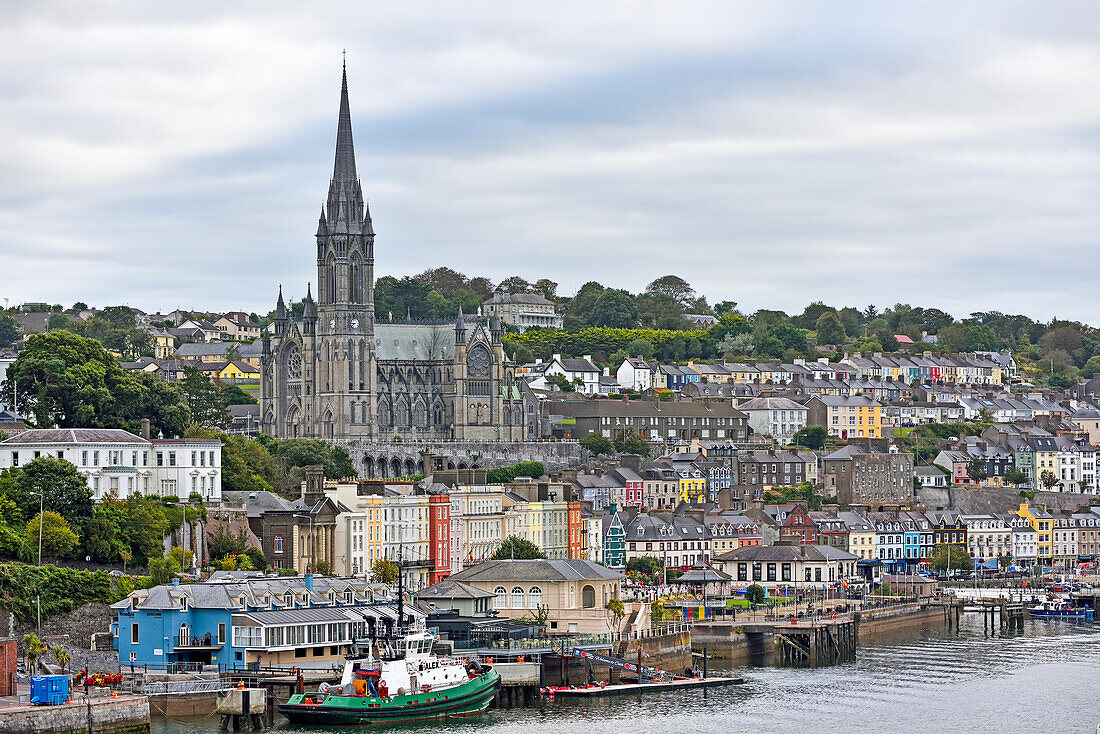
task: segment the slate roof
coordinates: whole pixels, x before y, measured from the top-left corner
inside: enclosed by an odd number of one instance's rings
[[[448,578],[417,593],[417,597],[422,600],[445,599],[473,599],[493,597],[493,593],[479,589],[468,584]]]
[[[452,575],[450,579],[460,581],[558,581],[581,580],[620,580],[624,575],[599,564],[585,560],[569,559],[539,560],[509,560],[487,561]]]
[[[149,443],[147,440],[121,429],[104,429],[74,428],[72,429],[35,429],[27,430],[0,443],[4,445],[63,444],[74,444],[89,443],[94,444]]]

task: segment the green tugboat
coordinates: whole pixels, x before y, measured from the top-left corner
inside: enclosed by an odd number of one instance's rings
[[[377,664],[372,657],[347,659],[339,685],[322,684],[316,693],[295,694],[278,709],[293,724],[312,725],[363,725],[386,724],[472,715],[486,710],[500,686],[500,674],[490,666],[437,657],[431,651],[435,638],[426,631],[409,633],[388,646]]]

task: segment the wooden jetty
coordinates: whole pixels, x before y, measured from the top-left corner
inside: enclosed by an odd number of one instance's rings
[[[981,613],[983,617],[983,623],[988,628],[992,628],[998,622],[1001,631],[1007,631],[1022,630],[1024,621],[1028,617],[1027,604],[1021,601],[1014,601],[1003,599],[956,599],[943,602],[944,618],[948,628],[954,627],[957,631],[961,615],[965,612]]]
[[[667,690],[678,689],[711,687],[744,684],[744,678],[734,677],[689,678],[647,683],[626,683],[580,687],[559,688],[548,691],[548,695],[557,696],[570,696],[593,697],[608,695],[639,693],[648,693]]]
[[[858,625],[851,617],[838,619],[798,620],[791,622],[747,622],[740,625],[745,635],[749,637],[770,636],[775,639],[775,648],[780,664],[830,664],[854,660],[858,641]]]

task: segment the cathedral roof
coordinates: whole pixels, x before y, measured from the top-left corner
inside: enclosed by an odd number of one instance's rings
[[[382,360],[418,361],[445,360],[453,359],[455,352],[455,328],[449,324],[375,323],[375,343],[377,359]],[[477,331],[470,329],[465,332],[467,344],[472,341]]]

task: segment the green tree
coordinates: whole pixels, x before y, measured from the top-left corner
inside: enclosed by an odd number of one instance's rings
[[[760,585],[755,583],[746,588],[745,593],[745,597],[749,604],[754,607],[764,602],[767,597],[766,590]]]
[[[647,285],[645,292],[651,294],[662,294],[671,298],[686,309],[693,307],[696,301],[697,296],[695,291],[687,281],[677,275],[665,275],[654,280]]]
[[[35,675],[37,671],[37,662],[47,651],[47,645],[36,635],[32,633],[28,633],[22,638],[22,642],[27,663],[28,672]]]
[[[30,462],[23,468],[19,481],[23,489],[20,506],[26,517],[39,508],[39,498],[31,493],[38,492],[43,495],[42,507],[68,519],[74,528],[83,534],[94,513],[93,494],[87,485],[87,480],[74,465],[63,459],[41,457]]]
[[[186,570],[194,567],[194,552],[189,549],[185,549],[180,546],[175,546],[169,552],[167,556],[175,561],[176,565],[182,570]]]
[[[65,674],[69,663],[71,662],[72,658],[71,654],[64,648],[58,645],[49,649],[51,653],[61,670],[63,675]]]
[[[163,585],[169,583],[175,574],[179,573],[180,569],[179,565],[175,559],[169,556],[164,558],[157,558],[150,560],[148,565],[152,584],[154,586]]]
[[[617,436],[613,441],[613,445],[616,451],[620,453],[633,454],[644,456],[649,456],[651,450],[649,444],[640,436],[632,432]]]
[[[929,562],[933,569],[939,572],[958,570],[968,570],[973,568],[973,562],[965,546],[961,544],[941,544],[934,546],[929,558]]]
[[[1017,487],[1028,483],[1028,478],[1026,474],[1020,470],[1014,467],[1013,467],[1006,470],[1003,478],[1006,483]]]
[[[593,310],[593,325],[612,328],[631,328],[637,323],[637,310],[632,296],[624,290],[610,289],[602,293],[596,301]]]
[[[541,278],[534,283],[532,287],[533,291],[542,294],[546,299],[553,301],[558,297],[556,292],[559,284],[556,282],[546,278]]]
[[[124,306],[112,306],[99,311],[87,320],[74,323],[72,328],[82,336],[94,339],[99,342],[108,350],[123,357],[136,358],[151,347],[152,341],[150,334],[137,326],[136,314],[131,308]]]
[[[38,559],[38,549],[41,541],[42,558],[68,558],[72,556],[79,545],[79,538],[62,516],[55,512],[47,511],[40,515],[36,514],[27,524],[23,540],[23,556],[25,560],[34,561]]]
[[[66,330],[71,330],[72,323],[68,317],[63,314],[51,314],[47,323],[47,331]]]
[[[399,566],[394,562],[383,558],[375,561],[371,568],[371,577],[373,582],[385,584],[389,585],[397,582],[400,571]]]
[[[640,556],[628,560],[626,564],[626,572],[651,584],[660,577],[663,566],[661,560],[652,556]]]
[[[184,367],[184,378],[178,383],[194,422],[207,428],[222,429],[228,428],[232,420],[227,408],[228,402],[224,391],[206,374],[193,367]]]
[[[0,314],[0,348],[8,349],[21,337],[22,332],[22,328],[19,322],[11,316],[6,314]]]
[[[627,353],[633,357],[639,357],[646,360],[652,359],[654,355],[654,347],[649,341],[642,339],[634,339],[627,346]]]
[[[611,439],[607,438],[596,432],[592,432],[580,439],[579,443],[581,447],[597,455],[609,455],[613,453],[614,447]]]
[[[262,550],[258,547],[252,546],[245,550],[244,555],[248,558],[253,569],[258,570],[266,570],[270,565]]]
[[[972,459],[968,466],[968,475],[972,481],[979,482],[979,483],[985,480],[988,476],[986,466],[984,462],[978,459]]]
[[[823,345],[836,345],[843,344],[846,339],[844,326],[836,312],[832,311],[826,311],[819,316],[816,321],[815,328],[817,339],[817,343]]]
[[[612,598],[606,603],[605,608],[614,622],[613,631],[618,632],[621,626],[622,622],[626,615],[626,611],[625,606],[621,599],[617,598]]]
[[[1039,481],[1047,491],[1051,491],[1059,482],[1058,476],[1049,470],[1044,470],[1039,477]]]
[[[737,335],[731,334],[726,336],[718,343],[716,348],[718,353],[728,357],[742,357],[751,355],[754,349],[755,345],[754,339],[751,333],[742,333]]]
[[[506,537],[501,545],[490,558],[490,560],[507,560],[512,559],[516,560],[545,559],[546,557],[542,550],[535,544],[525,539],[514,535]]]
[[[246,552],[248,545],[247,536],[242,528],[235,533],[229,525],[220,525],[209,532],[207,539],[207,547],[210,557],[219,558],[227,556],[234,556]]]
[[[824,448],[826,440],[828,436],[827,431],[823,426],[806,426],[795,433],[793,442],[796,446],[816,450]]]
[[[178,387],[145,373],[130,373],[122,368],[117,358],[107,352],[99,342],[65,331],[31,335],[15,362],[8,368],[5,392],[11,394],[13,380],[19,384],[18,409],[38,427],[122,428],[134,432],[139,432],[141,419],[149,418],[155,431],[168,437],[180,436],[190,422],[190,413]]]
[[[228,385],[223,388],[224,401],[228,405],[250,405],[258,403],[257,399],[241,388],[236,385]]]

